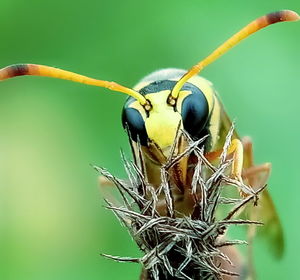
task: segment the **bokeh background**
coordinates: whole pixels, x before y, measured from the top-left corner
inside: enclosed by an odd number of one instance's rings
[[[119,153],[121,147],[130,156],[126,135],[121,127],[120,114],[126,96],[106,90],[54,79],[35,77],[22,77],[0,83],[0,279],[15,280],[138,279],[140,268],[133,264],[118,264],[98,256],[101,252],[124,256],[139,256],[140,254],[124,228],[119,225],[112,213],[104,209],[97,181],[97,174],[89,164],[97,164],[105,167],[118,176],[125,177]],[[167,67],[188,68],[213,50],[218,45],[251,20],[266,13],[281,9],[293,9],[300,12],[299,0],[248,1],[203,1],[199,0],[179,1],[101,1],[80,1],[1,0],[0,9],[0,66],[23,62],[44,64],[74,71],[102,79],[113,80],[130,87],[145,75],[157,69]],[[205,70],[202,74],[214,83],[230,116],[236,120],[239,133],[254,138],[256,162],[260,163],[270,161],[274,166],[269,188],[277,206],[286,235],[286,250],[284,258],[279,262],[273,259],[263,241],[256,243],[255,258],[259,279],[298,279],[300,274],[299,257],[300,246],[299,235],[299,210],[300,200],[299,175],[300,141],[299,118],[300,86],[299,79],[300,51],[300,22],[279,24],[259,32],[238,46]]]

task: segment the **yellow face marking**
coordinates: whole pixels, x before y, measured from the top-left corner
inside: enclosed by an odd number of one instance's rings
[[[146,129],[149,139],[153,141],[164,151],[171,147],[175,139],[178,126],[181,121],[180,129],[183,127],[182,122],[181,116],[179,112],[175,112],[173,107],[167,104],[167,99],[170,93],[170,90],[166,90],[160,92],[148,94],[145,97],[151,102],[152,108],[149,112],[149,117],[145,121],[145,125]]]

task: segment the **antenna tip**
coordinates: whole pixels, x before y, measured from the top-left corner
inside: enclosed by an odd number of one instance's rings
[[[269,14],[266,16],[269,23],[270,24],[278,22],[291,21],[296,21],[300,20],[300,16],[295,12],[291,10],[282,10],[280,11],[274,12]]]
[[[300,18],[299,14],[294,11],[290,10],[286,10],[284,11],[286,14],[286,21],[296,21],[300,20]]]

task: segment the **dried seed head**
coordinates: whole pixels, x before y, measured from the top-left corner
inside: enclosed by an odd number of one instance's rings
[[[157,190],[148,184],[143,173],[134,163],[129,161],[122,155],[124,165],[128,175],[129,183],[125,183],[112,175],[103,168],[95,167],[103,176],[114,183],[120,192],[123,203],[121,207],[113,205],[107,200],[107,208],[113,211],[122,224],[126,226],[130,234],[144,254],[141,258],[116,257],[109,255],[104,256],[120,262],[134,262],[142,264],[143,268],[141,279],[165,280],[170,279],[229,279],[236,278],[241,271],[241,264],[235,246],[247,243],[239,240],[226,240],[224,236],[229,225],[262,224],[256,221],[233,219],[247,203],[252,201],[256,202],[257,196],[265,187],[260,188],[256,193],[250,187],[228,177],[226,173],[227,168],[231,166],[231,161],[226,160],[226,152],[230,142],[232,131],[231,129],[226,141],[219,166],[215,167],[208,162],[199,146],[200,141],[195,142],[188,138],[190,145],[184,155],[193,152],[197,156],[198,162],[195,166],[192,183],[192,193],[198,194],[192,213],[188,216],[177,215],[170,185],[168,167],[180,160],[182,155],[169,160],[166,166],[161,167],[161,187]],[[228,197],[223,197],[223,189],[228,188],[228,184],[234,187],[239,191],[250,194],[246,199],[239,199]],[[218,219],[217,210],[222,203],[232,205],[231,210]],[[160,211],[157,211],[159,202],[165,204],[167,211],[167,215],[163,216]],[[205,169],[210,174],[206,179],[202,176]]]

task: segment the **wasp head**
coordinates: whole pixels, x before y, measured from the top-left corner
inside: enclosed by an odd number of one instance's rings
[[[133,141],[140,141],[142,146],[147,146],[150,142],[154,142],[161,150],[167,158],[171,148],[175,140],[178,129],[183,129],[190,134],[193,139],[196,140],[207,134],[206,126],[209,118],[209,109],[208,102],[204,94],[198,87],[191,83],[186,83],[182,88],[175,102],[170,102],[170,98],[171,92],[177,81],[167,79],[165,80],[151,81],[142,87],[139,91],[147,100],[150,105],[147,110],[141,104],[131,97],[127,100],[123,109],[122,119],[123,125],[128,131]]]

